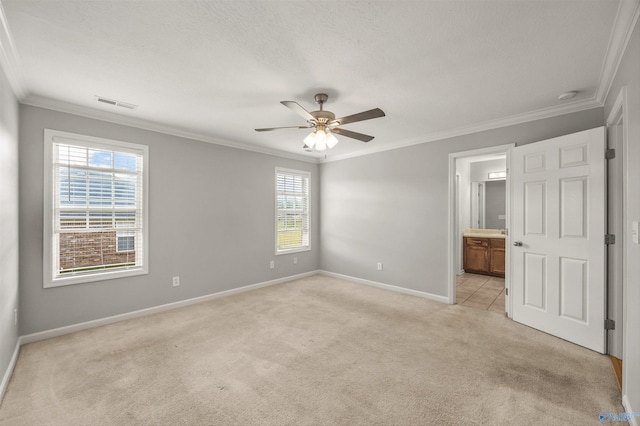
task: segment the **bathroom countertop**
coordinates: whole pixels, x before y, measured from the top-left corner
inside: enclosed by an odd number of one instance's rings
[[[506,237],[502,230],[496,229],[476,229],[470,228],[472,229],[466,229],[462,232],[464,237],[480,238],[494,238],[505,239]]]

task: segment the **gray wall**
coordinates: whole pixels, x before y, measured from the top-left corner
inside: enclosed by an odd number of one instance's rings
[[[374,154],[321,164],[321,224],[322,228],[321,269],[332,272],[447,297],[448,227],[448,154],[473,149],[510,143],[525,144],[601,126],[604,122],[602,107],[589,110],[522,124]],[[384,271],[376,271],[376,262],[384,261]]]
[[[503,218],[506,213],[506,183],[505,179],[500,181],[487,181],[485,184],[485,225],[487,229],[506,229],[506,219],[500,219],[502,214]]]
[[[0,69],[0,382],[2,381],[9,365],[18,340],[18,328],[14,323],[14,311],[18,306],[18,243],[19,239],[18,228],[19,223],[18,196],[18,102],[1,67]]]
[[[20,313],[22,335],[120,314],[310,271],[318,269],[319,249],[319,184],[317,164],[287,159],[200,142],[35,107],[22,105],[20,111]],[[42,282],[43,210],[43,132],[47,128],[148,145],[150,162],[149,211],[149,275],[45,289]],[[276,166],[309,171],[311,175],[311,251],[296,254],[299,263],[293,264],[293,254],[275,256],[274,172]],[[181,276],[181,287],[172,287],[172,276]],[[269,270],[269,260],[275,260],[276,268]]]
[[[624,301],[623,314],[625,318],[624,323],[623,396],[628,402],[627,409],[636,412],[640,411],[640,326],[640,312],[638,308],[640,304],[640,245],[632,243],[630,237],[631,221],[640,221],[640,61],[640,22],[636,22],[635,30],[618,69],[615,79],[605,103],[605,118],[609,115],[622,86],[627,86],[628,104],[628,149],[625,160],[626,176],[624,182],[625,190],[626,228],[630,232],[623,236],[624,257]]]

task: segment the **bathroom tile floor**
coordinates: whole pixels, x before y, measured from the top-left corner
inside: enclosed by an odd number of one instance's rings
[[[475,274],[465,273],[456,277],[456,303],[467,306],[479,309],[487,310],[504,314],[505,312],[505,282],[504,278],[494,277]]]

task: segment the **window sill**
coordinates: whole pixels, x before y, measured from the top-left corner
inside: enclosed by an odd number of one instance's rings
[[[276,256],[289,254],[303,252],[311,251],[310,247],[302,247],[298,248],[295,248],[283,250],[276,250],[275,254]]]
[[[78,275],[53,279],[45,279],[43,288],[51,288],[101,281],[148,274],[148,269],[143,267],[139,268],[133,268],[124,270],[104,272],[97,274]]]

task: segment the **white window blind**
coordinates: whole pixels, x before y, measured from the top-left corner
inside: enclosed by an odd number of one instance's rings
[[[146,234],[145,165],[146,147],[116,141],[96,142],[97,138],[74,135],[70,137],[50,136],[50,157],[51,166],[50,203],[51,208],[49,241],[50,277],[53,286],[82,281],[89,277],[110,278],[119,272],[146,271]]]
[[[309,186],[310,176],[308,172],[276,168],[276,254],[299,251],[309,250]]]

